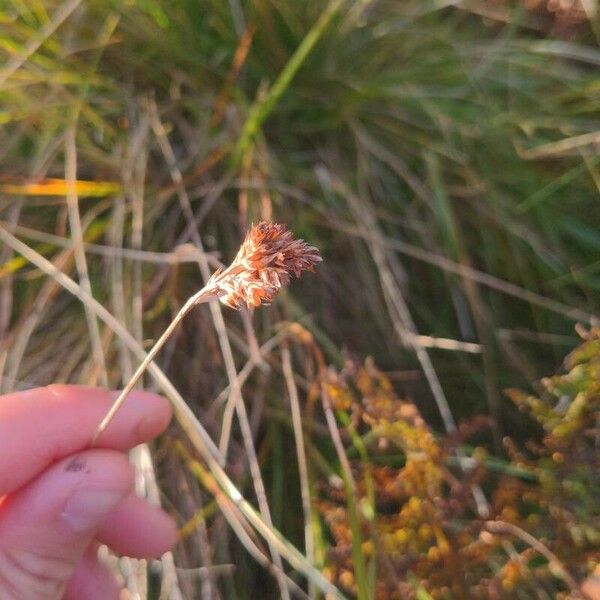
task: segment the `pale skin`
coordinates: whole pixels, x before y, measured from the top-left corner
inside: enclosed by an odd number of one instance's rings
[[[120,589],[107,569],[98,562],[96,550],[99,544],[107,544],[116,554],[134,557],[157,557],[170,549],[176,541],[176,527],[171,517],[136,496],[133,490],[133,472],[125,452],[140,443],[149,441],[165,430],[172,416],[167,400],[150,393],[132,392],[107,428],[96,441],[92,450],[90,444],[97,426],[117,395],[100,389],[79,386],[53,385],[0,397],[0,597],[4,600],[118,600]]]

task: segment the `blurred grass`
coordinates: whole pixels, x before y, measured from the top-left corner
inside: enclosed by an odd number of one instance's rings
[[[126,260],[118,248],[87,256],[93,295],[135,332],[143,325],[143,338],[155,338],[202,278],[186,250],[188,226],[176,194],[184,185],[205,250],[224,260],[231,258],[248,222],[272,216],[321,249],[325,260],[317,275],[301,279],[272,309],[257,310],[252,322],[260,345],[270,338],[281,321],[298,320],[318,339],[328,363],[340,363],[344,354],[373,356],[405,395],[415,400],[428,422],[440,431],[443,424],[410,343],[398,337],[382,285],[387,281],[404,297],[419,335],[455,341],[454,350],[427,349],[455,420],[486,412],[495,416],[495,446],[506,432],[525,439],[532,430],[501,393],[506,386],[523,386],[559,365],[566,350],[576,344],[575,319],[589,323],[598,304],[600,98],[598,16],[565,23],[557,15],[508,3],[376,0],[356,2],[265,0],[217,2],[208,0],[76,2],[9,0],[0,6],[0,186],[2,228],[18,225],[71,240],[66,201],[65,134],[76,127],[78,196],[85,241],[176,255],[172,264]],[[5,246],[1,249],[0,312],[2,390],[58,380],[96,382],[102,379],[89,356],[89,336],[83,311],[76,302]],[[272,351],[243,388],[276,526],[301,549],[303,543],[300,493],[292,439],[285,435],[292,422],[269,418],[287,407],[278,352]],[[211,433],[218,435],[222,407],[212,401],[228,383],[219,344],[207,311],[196,311],[159,362]],[[216,517],[177,550],[176,563],[186,570],[206,565],[207,556],[217,564],[235,564],[233,579],[189,574],[180,577],[184,597],[199,597],[197,581],[210,581],[223,597],[253,598],[258,585],[266,598],[277,589]],[[183,524],[201,504],[210,506],[210,495],[167,452],[159,451],[155,458],[164,496]],[[251,355],[252,337],[239,315],[225,314],[238,371]],[[74,273],[73,247],[15,234],[66,272]],[[127,357],[107,330],[100,330],[111,386],[121,385]],[[154,102],[184,180],[175,183],[150,125]],[[252,498],[252,493],[236,428],[229,459],[233,479]],[[321,430],[306,448],[340,473],[329,438]],[[311,395],[300,352],[292,356],[301,393]],[[377,237],[351,209],[349,194],[358,199],[363,213],[378,226]],[[473,268],[506,283],[492,287],[472,276]],[[480,345],[476,355],[459,350],[464,342]],[[372,254],[374,246],[382,249],[385,272]],[[320,540],[316,553],[323,558],[327,541]]]

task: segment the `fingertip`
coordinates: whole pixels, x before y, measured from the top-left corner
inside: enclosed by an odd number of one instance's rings
[[[101,434],[96,442],[96,446],[103,446],[107,439],[111,440],[124,421],[123,415],[137,415],[139,418],[128,418],[127,421],[134,423],[134,429],[130,433],[130,446],[148,441],[164,432],[170,423],[172,416],[172,409],[170,403],[160,395],[144,391],[133,391],[126,398],[121,408],[116,414],[114,419],[109,425],[105,432]],[[110,392],[110,396],[112,403],[117,399],[119,391]]]
[[[115,553],[135,558],[148,557],[158,557],[173,548],[177,541],[177,527],[173,518],[158,507],[152,505],[134,494],[130,494],[115,507],[97,533],[97,539],[111,548]]]
[[[142,390],[134,390],[128,394],[122,406],[100,440],[106,437],[112,438],[120,431],[122,423],[136,419],[135,432],[139,438],[137,443],[147,441],[163,432],[169,424],[172,418],[172,408],[168,400],[159,394]],[[45,387],[40,397],[47,396],[54,397],[63,407],[71,403],[87,407],[100,404],[108,401],[109,408],[119,395],[120,391],[111,391],[98,387],[55,383]]]
[[[153,521],[154,523],[154,533],[152,543],[148,545],[148,551],[146,556],[157,558],[169,551],[173,549],[177,542],[178,538],[178,529],[174,518],[170,515],[159,508],[148,504],[150,511],[154,513]]]
[[[172,409],[170,404],[164,397],[150,392],[142,391],[133,391],[124,402],[129,404],[131,408],[138,408],[144,412],[144,416],[139,421],[136,426],[136,433],[140,443],[151,439],[159,435],[165,431],[169,424],[172,418]],[[118,392],[112,394],[113,399],[118,396]]]

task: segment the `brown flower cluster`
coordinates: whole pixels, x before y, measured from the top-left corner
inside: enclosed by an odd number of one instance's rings
[[[292,233],[282,224],[267,222],[262,222],[250,228],[242,245],[231,265],[223,271],[217,271],[207,284],[207,288],[214,289],[223,303],[231,308],[238,309],[244,306],[249,308],[270,303],[279,289],[289,284],[293,273],[298,278],[304,270],[313,271],[316,264],[322,260],[317,249],[300,239],[294,239]]]

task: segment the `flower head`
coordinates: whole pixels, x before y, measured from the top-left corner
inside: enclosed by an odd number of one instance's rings
[[[291,232],[282,224],[267,222],[262,222],[250,228],[234,260],[226,270],[215,273],[207,285],[214,286],[222,302],[231,308],[238,309],[244,306],[248,308],[270,303],[280,288],[289,285],[292,274],[299,277],[304,270],[313,271],[316,264],[322,260],[317,249],[300,239],[295,240]]]

